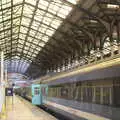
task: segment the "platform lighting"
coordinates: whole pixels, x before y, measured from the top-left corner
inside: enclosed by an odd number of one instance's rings
[[[60,72],[60,68],[58,68],[57,71]]]
[[[90,20],[90,23],[97,23],[97,21],[95,20]]]
[[[56,70],[53,71],[56,72]]]
[[[100,48],[97,48],[96,55],[97,57],[101,57],[101,53],[99,49]]]
[[[69,62],[68,65],[68,70],[70,68],[71,64]]]
[[[96,54],[97,57],[101,57],[101,56],[100,52]]]
[[[97,50],[96,56],[99,57],[101,57],[101,54],[99,50]]]
[[[62,68],[63,72],[65,70],[65,66],[63,66]]]
[[[77,4],[79,0],[65,0],[75,5],[76,4]]]
[[[118,50],[118,45],[117,40],[114,40],[113,45],[113,50],[116,51]]]
[[[105,39],[107,40],[104,44],[103,48],[104,47],[103,53],[106,55],[110,53],[111,49],[111,45],[109,39],[110,38]]]
[[[109,54],[111,50],[105,49],[103,51],[104,55],[105,55]]]
[[[114,9],[118,9],[119,7],[119,5],[109,4],[107,4],[107,8]]]
[[[91,49],[90,54],[94,54],[95,52],[96,51],[92,50]]]
[[[116,45],[114,45],[113,48],[114,51],[117,51],[118,50],[118,46]]]
[[[79,65],[79,61],[77,59],[75,62],[76,65]]]

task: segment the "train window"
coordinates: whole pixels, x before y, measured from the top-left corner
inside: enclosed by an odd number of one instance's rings
[[[43,87],[42,89],[42,93],[45,97],[47,95],[46,91],[46,87]]]
[[[39,95],[40,93],[40,89],[37,87],[35,87],[34,90],[34,95]]]
[[[101,91],[100,87],[96,87],[96,92],[95,90],[96,98],[96,103],[99,104],[100,104],[100,96],[101,98],[100,93],[100,89]]]
[[[61,88],[61,96],[64,97],[68,97],[68,89],[66,88]]]
[[[81,81],[80,81],[76,83],[76,86],[81,86]]]

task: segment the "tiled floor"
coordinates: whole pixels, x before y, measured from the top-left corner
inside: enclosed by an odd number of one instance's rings
[[[7,106],[7,115],[6,120],[57,120],[57,119],[49,114],[33,105],[29,102],[25,100],[20,97],[16,96],[15,97],[14,95],[13,100],[13,102],[11,97],[9,97],[7,99],[7,104],[6,102]]]

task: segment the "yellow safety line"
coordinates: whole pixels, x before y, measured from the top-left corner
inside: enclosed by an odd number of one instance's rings
[[[4,103],[2,106],[2,110],[0,114],[0,120],[5,120],[7,115],[6,112],[6,107]]]

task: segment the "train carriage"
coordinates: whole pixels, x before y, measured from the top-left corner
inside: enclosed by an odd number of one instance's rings
[[[81,75],[70,76],[62,78],[49,82],[44,82],[36,83],[40,85],[41,100],[40,105],[48,106],[46,107],[60,113],[64,115],[68,115],[68,112],[70,117],[75,116],[73,117],[77,119],[79,115],[78,114],[81,110],[83,111],[87,111],[88,113],[96,115],[101,116],[105,119],[110,118],[113,116],[114,106],[117,106],[117,108],[120,104],[120,100],[118,90],[119,92],[120,88],[119,76],[114,76],[110,77],[107,70],[108,77],[104,77],[105,70],[104,69],[102,74],[100,69],[99,73],[100,77],[98,76],[93,76],[91,75],[95,75],[94,72],[89,73],[89,77],[88,75],[87,78]],[[31,88],[32,87],[25,87],[27,88],[17,90],[18,94],[27,98],[32,99]],[[100,112],[103,111],[105,110],[108,112]],[[114,111],[114,117],[116,113]],[[116,119],[114,120],[118,120],[120,119]],[[84,79],[84,80],[81,79],[85,78]],[[89,79],[89,80],[87,79],[88,77]],[[73,111],[73,113],[70,112]],[[26,90],[26,94],[25,92]]]

